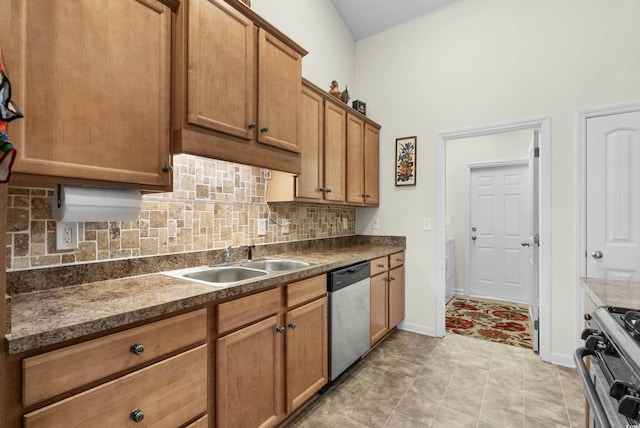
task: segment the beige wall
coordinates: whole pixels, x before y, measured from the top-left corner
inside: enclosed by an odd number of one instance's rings
[[[577,139],[576,112],[584,109],[640,102],[640,26],[637,21],[640,11],[640,2],[624,0],[523,0],[460,0],[407,23],[356,43],[356,69],[359,89],[367,94],[367,108],[381,125],[381,205],[379,210],[357,210],[357,232],[407,235],[407,295],[406,322],[432,332],[436,324],[436,274],[436,228],[426,232],[421,229],[422,217],[436,218],[436,144],[439,133],[550,116],[551,120],[551,236],[547,237],[551,253],[551,361],[569,365],[577,342],[577,251],[576,247]],[[391,165],[394,139],[406,135],[418,135],[418,185],[413,188],[394,188]],[[371,220],[378,215],[380,230],[371,230]]]
[[[282,233],[282,229],[273,222],[268,222],[267,235],[258,236],[258,220],[267,218],[264,170],[260,168],[180,154],[174,158],[174,192],[144,195],[142,213],[136,222],[79,223],[79,246],[77,250],[56,251],[55,246],[55,223],[51,211],[51,197],[54,189],[10,187],[8,200],[7,269],[15,270],[64,264],[78,264],[97,261],[217,249],[232,245],[268,243],[351,235],[355,229],[355,208],[302,205],[271,204],[272,218],[278,221],[290,220],[289,233]],[[343,228],[344,217],[348,223],[348,229]]]
[[[465,234],[465,173],[466,165],[475,164],[516,160],[527,160],[529,147],[532,136],[532,130],[508,132],[487,136],[451,140],[446,143],[446,217],[450,223],[444,227],[446,238],[456,238],[456,287],[464,290],[465,266],[464,254],[466,242],[464,238]]]

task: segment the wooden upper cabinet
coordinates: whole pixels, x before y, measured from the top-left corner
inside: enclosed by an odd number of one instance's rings
[[[324,100],[319,94],[306,86],[302,87],[301,119],[299,129],[301,148],[301,173],[297,178],[296,186],[297,192],[297,197],[301,198],[322,199],[324,193],[320,190],[323,186],[324,176],[323,178],[324,169],[323,165],[324,159]]]
[[[365,196],[364,203],[367,205],[379,205],[379,127],[366,123],[364,131],[364,192]]]
[[[3,61],[12,84],[13,98],[26,117],[12,122],[8,128],[10,140],[17,148],[18,156],[14,165],[15,183],[27,183],[114,182],[145,190],[171,190],[170,117],[170,85],[172,33],[172,10],[160,0],[113,0],[108,2],[91,0],[26,2],[22,0],[10,0],[4,6],[9,15],[2,30],[3,47]]]
[[[253,22],[222,1],[190,0],[185,3],[188,15],[188,57],[190,66],[188,70],[188,108],[187,117],[189,123],[238,137],[248,141],[255,133],[255,129],[248,126],[256,120],[254,108],[256,92],[255,69],[255,28]]]
[[[259,62],[258,85],[259,89],[258,106],[258,142],[296,153],[300,153],[300,147],[298,142],[297,127],[300,119],[301,91],[301,72],[302,56],[284,43],[261,28],[259,34]]]
[[[349,113],[347,116],[347,165],[346,169],[347,183],[347,202],[361,203],[365,200],[364,195],[364,166],[365,162],[364,157],[365,152],[364,147],[364,121],[353,114]]]
[[[234,0],[183,0],[177,15],[175,77],[175,88],[173,108],[173,136],[174,152],[192,154],[299,174],[301,167],[298,129],[301,99],[301,63],[306,51],[242,3]]]
[[[346,167],[346,113],[344,108],[332,102],[327,101],[325,104],[325,116],[324,120],[325,124],[324,163],[324,199],[330,201],[345,201],[346,197],[346,181],[345,177]]]

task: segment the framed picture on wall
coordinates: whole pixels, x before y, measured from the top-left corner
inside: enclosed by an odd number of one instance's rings
[[[415,136],[396,139],[395,172],[395,186],[409,186],[416,185],[417,137]]]

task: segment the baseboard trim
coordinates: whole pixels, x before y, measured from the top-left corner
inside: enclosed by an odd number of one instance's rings
[[[435,328],[409,323],[402,321],[397,327],[397,329],[407,331],[424,335],[428,336],[437,337]]]
[[[569,356],[564,354],[560,354],[552,353],[551,356],[551,363],[557,365],[570,368],[576,368],[575,363],[572,356]]]

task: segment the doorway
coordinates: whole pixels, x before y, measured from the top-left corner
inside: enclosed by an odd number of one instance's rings
[[[437,207],[436,219],[437,229],[437,247],[436,251],[437,263],[436,281],[437,287],[436,318],[436,336],[445,336],[445,250],[446,226],[452,220],[447,218],[446,205],[446,184],[447,144],[466,138],[495,135],[508,132],[528,130],[532,132],[536,131],[539,138],[539,161],[540,173],[538,178],[539,202],[539,229],[540,238],[539,242],[540,260],[538,272],[539,284],[539,302],[540,318],[538,328],[540,338],[539,347],[540,358],[545,361],[550,361],[550,268],[551,262],[549,242],[543,238],[550,235],[550,118],[544,118],[535,120],[524,121],[443,133],[440,132],[437,147],[437,181],[436,185],[437,193],[436,197]]]

